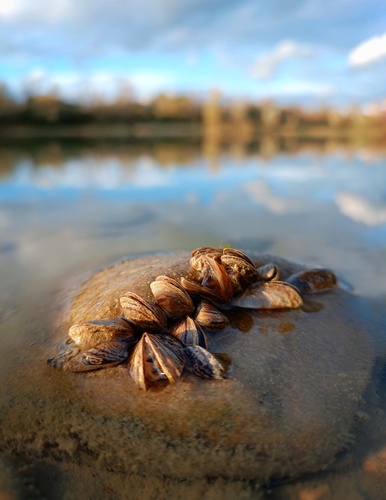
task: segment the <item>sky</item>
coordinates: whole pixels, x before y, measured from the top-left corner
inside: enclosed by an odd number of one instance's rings
[[[133,95],[138,99],[147,100],[159,92],[188,93],[204,98],[212,89],[219,89],[226,97],[259,101],[272,98],[281,104],[350,106],[354,103],[364,105],[370,102],[383,102],[386,98],[386,1],[380,0],[108,0],[0,0],[0,79],[14,95],[23,96],[27,92],[45,92],[54,90],[67,99],[86,100],[97,95],[112,100],[118,95]]]

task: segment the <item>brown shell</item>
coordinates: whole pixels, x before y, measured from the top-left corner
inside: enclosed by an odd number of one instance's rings
[[[209,256],[215,260],[219,261],[223,251],[221,248],[209,247],[200,247],[192,251],[191,256],[190,263],[191,267],[198,271],[202,271],[206,266],[206,262],[201,258],[204,256]]]
[[[141,389],[146,390],[151,386],[160,382],[173,382],[181,376],[185,363],[182,344],[178,340],[166,335],[153,335],[145,332],[138,343],[130,359],[129,366],[130,375],[134,381]]]
[[[221,262],[225,268],[230,278],[234,293],[237,294],[241,293],[249,286],[258,280],[259,276],[256,267],[244,253],[238,250],[231,248],[226,248],[221,258]]]
[[[302,293],[316,293],[325,291],[335,287],[337,283],[337,277],[331,270],[323,268],[317,268],[298,272],[290,276],[286,281],[297,288]]]
[[[205,332],[197,322],[189,316],[186,317],[172,329],[170,333],[179,340],[186,346],[193,345],[199,345],[206,348],[209,346],[209,339]]]
[[[166,328],[167,324],[167,318],[165,313],[159,305],[153,302],[147,300],[132,292],[127,292],[126,294],[120,297],[120,303],[122,308],[123,316],[145,331],[158,331]]]
[[[265,281],[279,280],[279,274],[277,266],[271,263],[268,263],[256,269],[260,280]]]
[[[80,372],[91,371],[114,366],[121,363],[127,359],[130,351],[135,343],[134,336],[124,340],[113,340],[109,342],[103,342],[92,347],[85,352],[76,344],[70,344],[67,350],[53,358],[48,360],[48,364],[56,368],[64,369],[62,371]]]
[[[179,283],[174,279],[167,276],[158,276],[155,281],[150,284],[150,287],[157,303],[167,314],[170,317],[175,317],[192,314],[194,306],[192,299],[180,283]]]
[[[186,369],[195,375],[202,378],[211,378],[221,380],[227,377],[226,370],[220,361],[211,353],[205,349],[197,345],[184,348],[184,354],[186,362]]]
[[[192,280],[182,277],[181,278],[181,283],[184,288],[189,294],[205,298],[217,304],[225,304],[226,302],[222,297],[217,290],[213,290],[198,283]]]
[[[207,255],[203,256],[203,258],[208,264],[206,275],[204,279],[201,284],[204,286],[216,291],[221,298],[222,298],[223,302],[228,303],[231,299],[233,295],[233,289],[231,280],[224,266]]]
[[[47,360],[47,364],[57,369],[61,369],[65,371],[73,371],[71,367],[75,362],[76,365],[77,360],[81,359],[82,354],[80,346],[71,342],[66,349],[61,351],[54,357]]]
[[[293,308],[299,308],[303,302],[301,297],[297,289],[287,283],[278,281],[269,281],[271,282],[261,283],[256,285],[247,290],[243,295],[233,300],[232,305],[245,308],[258,309],[270,309]]]
[[[229,322],[228,318],[217,308],[213,304],[206,300],[202,300],[198,306],[195,317],[196,322],[200,325],[208,329],[208,330],[217,331],[221,330],[228,326]]]
[[[254,267],[253,263],[245,253],[237,249],[231,247],[227,247],[223,249],[223,256],[226,257],[230,256],[237,257],[241,259],[246,263]]]
[[[69,337],[84,350],[91,348],[99,344],[116,340],[128,338],[133,336],[134,330],[133,326],[128,323],[122,316],[117,318],[89,321],[72,325],[69,331]]]

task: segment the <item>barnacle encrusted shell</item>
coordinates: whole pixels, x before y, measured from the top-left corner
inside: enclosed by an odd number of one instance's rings
[[[229,276],[235,293],[238,294],[245,290],[248,286],[257,281],[259,275],[257,269],[247,255],[239,250],[232,248],[224,248],[223,254],[221,257],[221,262],[224,266]]]
[[[221,248],[209,247],[201,247],[192,251],[190,259],[190,265],[195,271],[195,275],[201,280],[205,278],[207,274],[208,268],[210,265],[206,257],[209,257],[214,260],[218,262],[220,261],[223,251]]]

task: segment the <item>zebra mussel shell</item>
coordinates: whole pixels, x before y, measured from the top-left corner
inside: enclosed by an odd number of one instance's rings
[[[137,385],[143,390],[147,390],[153,385],[163,382],[173,383],[176,379],[180,377],[185,364],[182,344],[177,340],[165,335],[150,334],[145,332],[135,348],[129,363],[129,371],[132,378]]]
[[[301,296],[295,287],[285,282],[273,281],[264,283],[260,283],[250,288],[241,296],[233,300],[232,305],[239,307],[253,309],[267,309],[300,308],[303,302]]]
[[[166,329],[167,325],[167,318],[166,314],[163,310],[157,303],[149,301],[132,292],[127,292],[126,294],[120,297],[120,303],[122,308],[123,316],[131,322],[136,325],[144,331],[149,331],[151,332]]]
[[[192,299],[182,285],[172,278],[165,276],[159,276],[150,285],[151,290],[157,303],[166,313],[171,318],[192,314],[194,310],[194,305]]]
[[[202,327],[194,319],[189,316],[187,316],[171,330],[171,334],[182,342],[185,346],[194,345],[199,345],[205,348],[209,348],[209,339]]]
[[[201,378],[211,378],[220,380],[227,378],[225,366],[211,353],[207,350],[197,345],[193,346],[189,346],[183,349],[186,362],[186,370]]]
[[[210,302],[203,299],[199,304],[196,311],[195,318],[196,322],[201,326],[211,331],[218,331],[222,330],[229,325],[229,321],[227,317],[217,308]]]
[[[331,270],[323,268],[317,268],[298,272],[298,273],[291,275],[286,281],[298,289],[302,293],[316,293],[325,291],[335,287],[337,284],[337,279],[335,274]]]
[[[259,275],[256,268],[249,258],[241,251],[231,248],[224,248],[223,254],[221,257],[221,262],[230,278],[232,285],[234,294],[240,294],[249,286],[258,280]]]
[[[134,330],[132,325],[122,317],[107,319],[89,321],[72,325],[69,331],[69,338],[84,349],[88,349],[102,343],[115,340],[133,338]]]

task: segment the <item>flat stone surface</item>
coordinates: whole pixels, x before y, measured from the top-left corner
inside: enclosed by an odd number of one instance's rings
[[[65,373],[46,366],[45,361],[55,353],[56,346],[72,322],[117,316],[119,295],[129,290],[146,295],[150,281],[160,274],[181,275],[188,269],[189,253],[179,253],[124,261],[95,274],[83,284],[60,326],[47,332],[46,341],[29,352],[8,381],[9,403],[2,417],[0,444],[4,449],[104,468],[114,472],[137,473],[142,475],[184,478],[220,477],[234,479],[255,479],[262,482],[279,477],[296,477],[303,473],[321,470],[333,462],[334,456],[351,441],[355,414],[369,380],[373,356],[361,309],[361,299],[340,289],[310,296],[304,309],[272,312],[238,310],[230,312],[231,326],[222,333],[212,335],[211,351],[228,353],[232,359],[232,371],[226,381],[207,381],[188,376],[160,391],[143,392],[134,385],[125,366],[81,374]],[[283,277],[301,267],[275,258]],[[273,257],[250,254],[257,263],[272,261]]]

